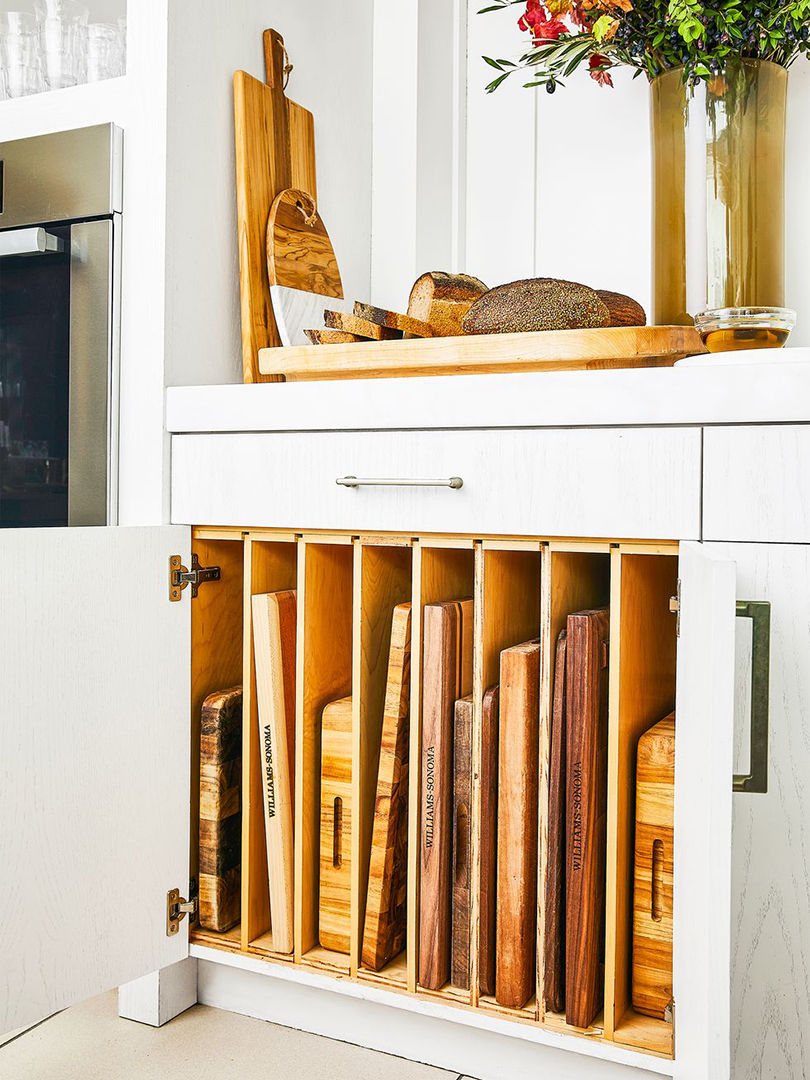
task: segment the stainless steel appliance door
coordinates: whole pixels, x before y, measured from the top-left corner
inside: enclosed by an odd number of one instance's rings
[[[71,268],[70,287],[70,372],[68,462],[68,523],[72,526],[114,524],[117,519],[117,403],[118,336],[115,331],[114,306],[118,278],[117,267],[116,220],[106,219],[72,225],[70,239]]]

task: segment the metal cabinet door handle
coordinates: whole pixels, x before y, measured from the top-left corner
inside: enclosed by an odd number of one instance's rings
[[[63,240],[40,227],[33,227],[0,233],[0,257],[11,256],[27,256],[51,253],[58,253],[64,251],[64,244]]]
[[[464,485],[461,477],[452,477],[445,479],[388,478],[359,478],[350,475],[336,479],[336,485],[355,488],[362,486],[397,486],[420,487],[446,487],[458,490]]]
[[[770,625],[771,604],[767,601],[738,601],[736,605],[736,616],[752,619],[752,665],[750,721],[750,772],[734,776],[733,787],[734,792],[766,793],[768,788],[769,710]]]

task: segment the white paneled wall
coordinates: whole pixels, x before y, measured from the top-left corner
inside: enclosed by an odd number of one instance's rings
[[[553,95],[523,88],[524,78],[516,75],[491,96],[483,90],[495,72],[482,61],[482,54],[515,59],[529,42],[516,25],[522,6],[479,16],[482,0],[375,0],[375,45],[384,37],[387,53],[375,55],[372,293],[377,303],[402,307],[414,276],[427,269],[465,269],[492,285],[532,275],[563,277],[631,294],[651,311],[651,203],[648,83],[628,70],[614,71],[615,89],[601,88],[581,70]],[[810,169],[810,142],[805,131],[810,94],[810,63],[800,59],[791,70],[788,124],[787,197],[787,303],[799,311],[799,325],[791,344],[810,344],[810,207],[806,195]],[[413,176],[413,147],[418,147],[415,198],[403,198],[389,186],[389,176]],[[406,9],[409,29],[394,46],[395,25]],[[408,112],[406,144],[399,140],[398,114]],[[392,242],[391,221],[396,220],[396,242]],[[418,55],[406,51],[418,40]],[[395,48],[399,59],[395,66],[389,60]]]

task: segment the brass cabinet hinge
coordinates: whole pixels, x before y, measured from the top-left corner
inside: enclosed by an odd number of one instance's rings
[[[170,937],[175,935],[179,932],[180,924],[187,914],[190,915],[190,921],[195,922],[198,909],[197,886],[196,881],[189,881],[189,901],[182,897],[177,887],[168,891],[166,901],[166,934]]]
[[[171,555],[169,561],[169,601],[175,602],[180,600],[184,589],[191,584],[191,598],[196,598],[201,584],[212,581],[219,581],[221,577],[221,570],[219,566],[201,567],[197,555],[192,554],[190,571],[184,566],[180,555]]]
[[[669,598],[669,611],[676,615],[676,636],[680,637],[680,620],[681,598],[681,580],[678,578],[677,587],[677,594]]]

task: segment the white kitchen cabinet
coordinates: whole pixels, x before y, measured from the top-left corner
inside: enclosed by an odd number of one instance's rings
[[[810,924],[802,778],[810,752],[802,711],[807,702],[809,547],[790,545],[702,542],[700,484],[691,447],[706,439],[705,428],[677,424],[677,402],[669,401],[670,425],[631,423],[625,428],[446,432],[427,426],[403,445],[401,430],[380,430],[373,408],[362,431],[242,433],[207,434],[204,419],[193,429],[175,415],[174,529],[0,535],[0,585],[4,614],[0,673],[5,686],[13,670],[11,705],[27,718],[65,714],[77,734],[53,760],[46,755],[60,724],[4,725],[4,796],[34,813],[15,833],[4,828],[20,812],[3,805],[5,865],[12,881],[0,895],[14,916],[10,976],[3,984],[6,1027],[14,1027],[95,992],[191,956],[199,962],[198,1000],[488,1078],[549,1074],[577,1080],[668,1075],[684,1080],[737,1080],[762,1074],[799,1079],[807,1070],[804,1034],[810,1013],[805,972]],[[486,589],[487,560],[495,559],[515,598],[526,579],[555,590],[555,560],[574,581],[577,564],[611,590],[620,664],[625,640],[667,639],[678,665],[661,676],[677,694],[674,938],[674,1024],[637,1017],[628,1006],[628,953],[620,929],[627,912],[626,850],[608,863],[619,875],[608,889],[608,993],[605,1014],[583,1035],[540,1008],[520,1015],[447,992],[421,993],[411,980],[413,953],[379,977],[317,950],[302,934],[293,958],[274,953],[269,916],[250,871],[241,924],[223,936],[194,929],[189,946],[187,918],[172,939],[166,936],[166,892],[189,884],[188,803],[195,800],[188,750],[207,666],[216,685],[232,685],[250,662],[250,625],[242,602],[252,592],[285,587],[327,567],[349,603],[350,640],[360,641],[368,614],[361,582],[365,557],[372,559],[371,580],[391,581],[405,568],[417,604],[430,595],[424,582],[453,578]],[[748,620],[734,616],[737,601],[768,601],[772,611],[769,792],[732,793],[732,775],[748,772]],[[528,517],[512,505],[532,460],[531,447],[559,466],[548,447],[587,445],[599,456],[602,491],[628,493],[619,506],[604,506],[611,528],[570,510],[586,502],[537,480]],[[404,478],[450,474],[454,446],[476,463],[463,515],[453,527],[453,489],[341,490],[333,480],[351,469],[346,448],[366,467]],[[223,574],[174,604],[168,600],[168,555],[181,554],[186,567],[192,550]],[[628,818],[618,795],[632,779],[632,724],[616,741],[609,805],[616,837],[626,833]],[[655,627],[635,623],[633,582],[639,573],[654,601]],[[686,477],[669,511],[656,482],[661,475]],[[245,786],[243,839],[263,828]],[[262,438],[286,473],[283,484],[267,480]],[[64,840],[83,854],[68,860],[47,839],[64,822]],[[76,670],[95,707],[81,710],[69,690]],[[629,459],[616,453],[619,434],[645,459],[626,477]],[[44,644],[36,628],[53,625],[60,611],[72,619]],[[364,508],[356,522],[333,511],[342,498]],[[680,637],[666,602],[680,584]],[[300,879],[296,910],[302,919],[312,900]],[[155,978],[143,980],[129,1001],[158,992]],[[59,778],[58,808],[44,789]],[[507,458],[511,472],[500,489],[496,479]],[[344,641],[342,617],[334,622],[335,641]],[[331,626],[328,603],[315,616]],[[153,1023],[172,1013],[152,1008]],[[667,463],[657,447],[681,458]]]

